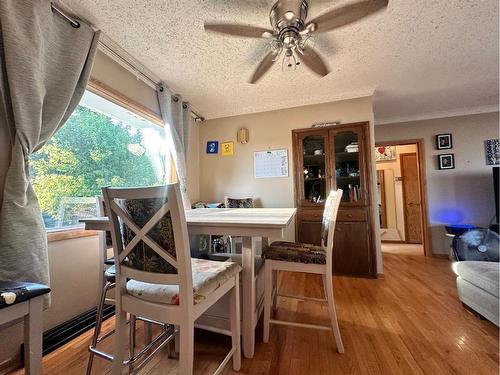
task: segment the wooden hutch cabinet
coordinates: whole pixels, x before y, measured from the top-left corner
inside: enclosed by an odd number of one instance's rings
[[[358,276],[376,277],[376,259],[372,225],[370,196],[372,193],[371,178],[372,149],[369,141],[369,122],[292,130],[293,143],[295,195],[297,211],[296,237],[298,242],[309,243],[320,245],[321,239],[321,223],[327,191],[338,188],[343,190],[342,202],[338,213],[334,239],[333,260],[335,274]]]

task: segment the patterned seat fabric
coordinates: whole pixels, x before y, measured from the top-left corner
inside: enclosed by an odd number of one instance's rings
[[[194,304],[200,303],[206,299],[208,295],[215,291],[225,282],[241,271],[241,267],[237,264],[232,262],[220,262],[193,258],[191,261],[192,265],[193,285],[193,292]],[[179,289],[177,285],[169,285],[151,284],[132,280],[127,283],[127,293],[133,296],[147,301],[175,305],[179,305]]]
[[[279,241],[274,242],[263,250],[262,257],[265,259],[294,262],[318,264],[326,264],[326,252],[321,246],[299,243]]]
[[[144,241],[140,241],[134,248],[125,261],[125,265],[140,270],[148,272],[177,274],[177,270],[147,245]],[[131,217],[133,222],[141,228],[150,220],[167,201],[166,197],[161,199],[157,198],[145,199],[130,199],[121,201],[120,205],[125,212]],[[149,238],[154,241],[169,254],[176,259],[176,253],[172,223],[170,212],[168,212],[148,233]],[[123,242],[124,247],[135,237],[135,232],[130,229],[123,221],[121,227]]]
[[[246,198],[242,199],[232,198],[227,198],[226,201],[226,208],[253,208],[253,198]]]

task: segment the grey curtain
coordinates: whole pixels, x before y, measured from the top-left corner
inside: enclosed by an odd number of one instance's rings
[[[186,170],[187,161],[189,138],[191,115],[191,107],[189,103],[183,101],[180,95],[172,93],[165,84],[162,83],[157,90],[158,97],[161,114],[164,123],[168,128],[171,136],[169,140],[178,178],[184,206],[185,209],[190,209],[191,205],[187,190],[187,168]]]
[[[83,22],[79,28],[72,27],[69,22],[51,10],[51,2],[47,0],[0,0],[0,134],[2,138],[0,155],[0,279],[37,282],[49,284],[47,245],[46,233],[38,202],[29,180],[29,158],[31,154],[41,148],[65,122],[79,102],[84,92],[96,51],[99,33]]]

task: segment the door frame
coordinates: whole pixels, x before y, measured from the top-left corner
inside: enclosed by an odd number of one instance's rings
[[[375,147],[384,146],[392,146],[416,144],[417,148],[417,152],[420,181],[420,189],[422,204],[422,213],[423,247],[425,256],[433,256],[431,245],[430,228],[430,222],[428,204],[427,183],[424,139],[420,138],[418,139],[414,139],[390,141],[376,141]]]

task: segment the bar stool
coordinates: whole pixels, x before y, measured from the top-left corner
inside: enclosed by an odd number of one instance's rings
[[[270,324],[287,325],[291,326],[324,330],[332,330],[335,338],[338,353],[344,353],[344,348],[338,324],[333,292],[332,265],[333,259],[333,244],[336,218],[342,195],[342,189],[330,192],[325,205],[322,224],[322,246],[280,241],[274,242],[263,250],[263,257],[265,261],[265,285],[263,338],[264,344],[269,341]],[[302,300],[312,300],[318,302],[327,302],[331,324],[327,326],[286,321],[271,318],[271,309],[273,302],[272,294],[273,290],[273,272],[285,271],[318,274],[322,274],[326,298],[324,300],[302,296],[280,295],[277,288],[275,292],[277,296]]]
[[[96,315],[96,326],[89,347],[89,358],[86,373],[87,375],[91,374],[94,357],[96,355],[109,361],[113,359],[112,355],[97,349],[97,344],[104,340],[115,332],[113,329],[101,336],[101,330],[104,317],[104,309],[106,305],[115,305],[115,298],[108,298],[107,295],[115,286],[115,275],[114,258],[108,258],[108,249],[112,247],[111,235],[109,231],[101,231],[98,233],[99,243],[99,300]],[[106,216],[103,198],[97,195],[96,200],[97,216]],[[132,326],[135,332],[135,319],[131,318]],[[135,338],[135,335],[130,336]]]
[[[110,231],[101,231],[98,233],[99,241],[99,300],[96,313],[96,326],[89,347],[89,357],[86,374],[90,375],[92,371],[93,362],[95,355],[109,361],[113,361],[113,356],[97,348],[98,344],[116,332],[113,329],[101,335],[102,325],[104,318],[104,310],[106,305],[115,305],[115,298],[108,298],[108,293],[114,289],[116,281],[115,279],[116,273],[114,258],[108,258],[108,250],[113,248]],[[173,334],[174,327],[172,326],[140,318],[130,314],[129,325],[130,323],[129,357],[125,362],[131,366],[137,358],[135,357],[136,337],[136,320],[146,321],[145,328],[144,343],[145,347],[137,356],[142,356],[147,349],[151,347],[153,342],[157,342],[158,336],[153,341],[152,332],[152,324],[162,325],[163,331],[159,336],[163,337]],[[102,196],[96,196],[97,216],[107,216],[107,211]]]
[[[33,374],[37,375],[42,373],[42,361],[43,313],[43,295],[49,293],[51,289],[44,285],[26,282],[0,281],[0,326],[24,317],[24,357],[25,375]]]

